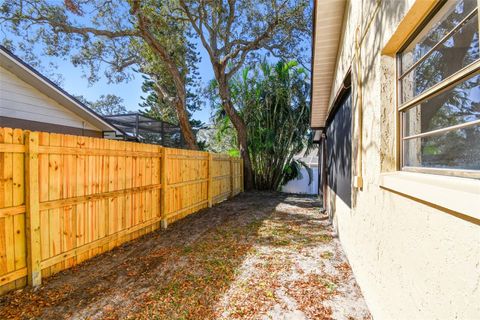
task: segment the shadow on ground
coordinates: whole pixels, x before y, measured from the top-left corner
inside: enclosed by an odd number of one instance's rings
[[[319,305],[313,308],[306,302],[298,302],[310,294],[328,301],[337,290],[338,274],[331,275],[323,274],[324,265],[321,259],[335,261],[334,256],[344,257],[337,247],[327,251],[324,247],[334,240],[327,228],[326,216],[320,215],[315,199],[307,197],[291,197],[285,194],[256,192],[243,194],[212,208],[190,216],[170,226],[167,231],[160,231],[149,234],[47,279],[42,287],[35,292],[29,289],[11,293],[0,300],[0,318],[91,319],[171,319],[258,318],[264,317],[278,319],[280,314],[297,313],[297,319],[310,318],[330,319],[335,310],[312,296],[311,300]],[[310,263],[315,272],[307,271]],[[336,264],[342,268],[344,260]],[[294,304],[288,303],[287,299],[295,300]],[[304,254],[308,262],[301,261]]]

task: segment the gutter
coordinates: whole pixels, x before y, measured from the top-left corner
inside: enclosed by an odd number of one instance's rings
[[[317,0],[313,0],[313,6],[312,27],[311,49],[311,61],[310,84],[311,82],[310,89],[310,125],[312,122],[313,99],[313,87],[314,65],[315,49],[316,27],[317,5]],[[311,128],[314,129],[315,131],[315,128]]]

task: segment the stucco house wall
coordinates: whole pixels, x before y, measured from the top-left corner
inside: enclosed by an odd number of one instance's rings
[[[457,212],[415,197],[392,191],[383,186],[383,174],[396,171],[396,111],[395,56],[385,53],[385,47],[398,30],[404,18],[414,10],[414,5],[431,6],[433,1],[397,0],[378,1],[372,0],[347,0],[330,101],[332,103],[348,70],[352,70],[353,129],[353,163],[357,164],[359,133],[363,139],[362,154],[363,158],[361,172],[354,165],[352,176],[363,176],[363,188],[357,188],[352,185],[352,206],[351,210],[330,188],[329,212],[370,310],[375,319],[480,319],[480,221],[477,216]],[[474,192],[466,200],[469,207],[480,206],[480,187],[475,189],[478,184],[463,178],[447,178],[455,185],[473,184]],[[358,110],[360,89],[362,98],[363,131],[358,130]],[[451,194],[445,193],[437,196],[449,198]],[[354,60],[356,50],[360,60]]]

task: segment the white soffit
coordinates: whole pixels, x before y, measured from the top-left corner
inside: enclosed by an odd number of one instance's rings
[[[312,82],[311,119],[310,123],[312,128],[323,128],[327,117],[332,83],[334,78],[335,72],[338,49],[341,37],[342,26],[346,0],[315,0],[315,16],[313,45],[314,45],[312,61]]]

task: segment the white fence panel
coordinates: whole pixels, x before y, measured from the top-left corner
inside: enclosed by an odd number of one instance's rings
[[[303,176],[297,178],[290,181],[284,186],[282,188],[282,192],[290,193],[303,194],[309,194],[313,195],[318,193],[318,166],[311,166],[312,174],[312,181],[309,186],[309,176],[306,168],[302,168],[301,175]]]

